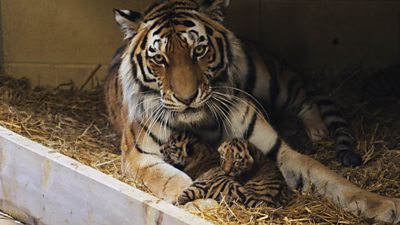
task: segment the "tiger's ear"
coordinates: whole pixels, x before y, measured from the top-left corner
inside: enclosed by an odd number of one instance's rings
[[[126,10],[114,9],[116,23],[117,22],[120,26],[125,35],[125,39],[129,39],[133,37],[136,34],[143,17],[141,13],[128,10]]]
[[[230,4],[230,0],[203,0],[200,7],[200,11],[208,15],[214,20],[218,21],[219,22],[223,22],[225,15],[226,10],[229,6]]]

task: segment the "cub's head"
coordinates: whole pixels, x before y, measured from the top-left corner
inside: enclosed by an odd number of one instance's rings
[[[129,105],[130,119],[137,118],[145,113],[159,112],[161,117],[169,116],[178,122],[183,123],[196,124],[212,116],[211,112],[221,107],[215,104],[229,104],[227,95],[234,91],[223,87],[233,87],[234,79],[231,74],[239,66],[234,64],[234,58],[240,46],[234,35],[222,25],[225,11],[229,4],[229,0],[159,0],[148,8],[143,14],[127,10],[115,10],[116,20],[124,32],[127,43],[127,48],[122,58],[119,74],[123,88],[124,102]]]
[[[189,163],[187,159],[190,159],[190,155],[192,150],[191,148],[191,144],[196,141],[195,137],[188,133],[173,133],[170,137],[168,141],[168,142],[161,146],[161,147],[160,151],[164,158],[164,161],[172,165],[177,166],[185,166]]]
[[[251,170],[254,162],[254,160],[250,153],[249,148],[249,144],[246,140],[240,139],[234,139],[227,141],[223,142],[218,149],[220,156],[220,162],[222,170],[227,174],[231,176],[236,176],[248,171]]]

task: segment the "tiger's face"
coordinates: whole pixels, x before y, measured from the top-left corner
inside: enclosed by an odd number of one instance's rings
[[[251,170],[254,162],[254,160],[250,153],[249,148],[248,142],[246,140],[238,139],[234,139],[227,141],[223,142],[218,149],[220,156],[220,162],[222,170],[227,174],[231,176],[237,176],[250,170]]]
[[[211,96],[210,78],[214,75],[209,68],[215,51],[208,39],[204,30],[201,26],[197,26],[194,21],[189,20],[181,21],[177,20],[172,22],[177,24],[173,26],[167,26],[159,34],[157,30],[148,34],[146,52],[145,65],[152,74],[152,78],[156,81],[152,88],[159,90],[163,107],[178,114],[185,114],[187,117],[190,114],[195,114],[199,115],[206,102]],[[180,23],[186,23],[186,25],[180,25]]]
[[[124,101],[129,102],[145,95],[152,95],[153,99],[152,104],[153,109],[161,106],[163,110],[174,116],[178,122],[195,123],[208,119],[217,102],[213,97],[216,89],[220,86],[232,86],[232,80],[229,75],[230,63],[233,53],[230,39],[235,36],[221,25],[223,15],[222,10],[230,4],[228,0],[203,1],[205,3],[199,3],[193,0],[170,0],[168,1],[159,1],[151,6],[143,15],[127,10],[116,10],[116,20],[121,26],[129,43],[121,64],[120,75],[124,89]],[[220,90],[221,94],[233,92],[230,90]],[[151,104],[147,101],[143,106]],[[134,102],[140,105],[140,101]],[[144,97],[141,101],[145,101]]]

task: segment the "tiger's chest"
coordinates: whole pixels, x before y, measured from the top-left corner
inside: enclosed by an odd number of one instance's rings
[[[199,124],[195,126],[176,126],[176,129],[181,132],[189,131],[189,132],[193,133],[198,136],[203,140],[204,140],[212,147],[216,149],[228,136],[227,133],[228,132],[226,128],[224,128],[224,127],[220,121],[211,120],[206,124]]]

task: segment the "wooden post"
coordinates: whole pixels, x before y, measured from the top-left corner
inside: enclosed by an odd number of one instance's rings
[[[210,224],[210,223],[170,204],[132,187],[115,179],[41,145],[1,127],[0,128],[0,210],[23,222],[30,224],[43,224],[54,225],[73,224],[98,225],[167,224]]]

